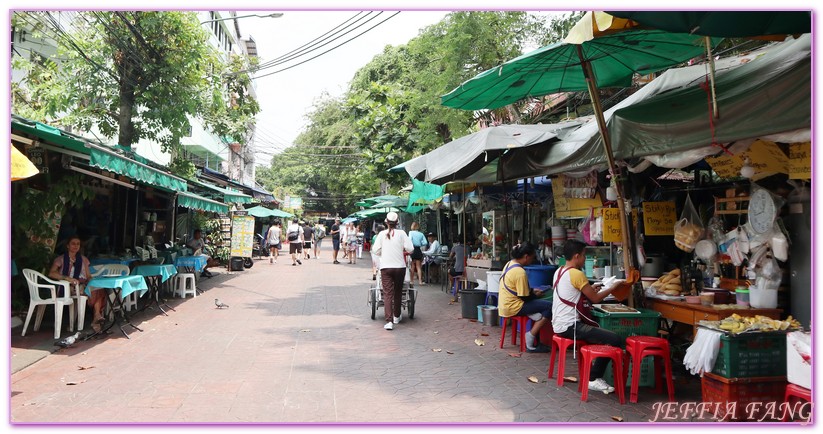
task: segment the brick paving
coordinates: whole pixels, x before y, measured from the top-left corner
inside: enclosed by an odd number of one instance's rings
[[[406,317],[393,331],[383,330],[381,307],[376,320],[371,320],[366,291],[372,284],[368,252],[356,265],[332,264],[328,245],[319,259],[304,260],[302,266],[292,267],[287,256],[271,266],[265,258],[244,272],[222,273],[198,282],[205,295],[168,301],[176,310],[165,316],[151,309],[136,315],[133,322],[145,331],[132,331],[128,340],[117,331],[100,340],[81,341],[68,349],[53,350],[48,312],[40,331],[21,338],[19,328],[12,331],[12,361],[41,353],[42,359],[24,368],[16,367],[10,378],[11,423],[77,422],[166,423],[402,422],[470,423],[474,422],[612,422],[615,415],[627,422],[645,422],[654,416],[652,405],[666,397],[641,388],[640,403],[620,405],[615,394],[590,393],[588,403],[581,402],[576,383],[567,383],[561,388],[546,379],[549,354],[517,354],[517,348],[508,344],[499,349],[500,328],[461,318],[461,307],[435,284],[421,286],[413,320]],[[678,381],[677,400],[699,401],[699,383]],[[569,356],[567,375],[577,375],[576,362]],[[231,306],[227,309],[215,309],[215,297]],[[538,384],[527,381],[531,375],[540,379]],[[475,339],[486,341],[484,346],[475,345]]]

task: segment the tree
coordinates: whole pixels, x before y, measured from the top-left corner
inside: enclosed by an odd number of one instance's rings
[[[76,13],[70,30],[65,30],[50,12],[29,12],[15,13],[15,18],[37,28],[58,42],[59,72],[46,77],[36,72],[37,64],[29,65],[30,73],[24,84],[32,101],[15,100],[15,111],[27,104],[42,108],[39,112],[45,122],[54,122],[88,132],[94,125],[107,138],[117,137],[118,144],[129,147],[143,138],[160,143],[163,151],[175,151],[181,139],[189,131],[189,116],[196,117],[202,115],[208,107],[217,103],[215,95],[223,90],[218,58],[214,49],[207,43],[208,33],[200,26],[195,14],[187,12],[127,11],[90,11]],[[18,64],[26,62],[18,58]]]

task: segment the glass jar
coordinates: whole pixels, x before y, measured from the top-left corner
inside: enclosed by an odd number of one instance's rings
[[[735,291],[735,296],[737,305],[745,306],[749,306],[749,289],[742,287],[737,287]]]

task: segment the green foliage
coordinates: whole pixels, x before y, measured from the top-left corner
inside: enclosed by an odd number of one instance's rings
[[[207,42],[208,32],[199,25],[195,13],[164,11],[79,11],[71,29],[60,35],[49,27],[48,12],[21,12],[14,14],[30,24],[39,24],[46,36],[54,38],[59,44],[55,59],[60,59],[60,73],[49,72],[49,64],[40,65],[33,63],[24,67],[31,72],[23,83],[28,93],[17,92],[13,109],[25,113],[25,105],[32,106],[36,119],[74,127],[87,132],[94,125],[108,138],[116,137],[119,145],[130,146],[143,138],[160,143],[164,152],[176,149],[189,127],[188,116],[199,116],[205,109],[214,88],[220,86],[220,80],[206,80],[218,60],[215,51]]]
[[[212,132],[220,137],[228,137],[242,144],[246,144],[249,138],[251,129],[249,127],[254,121],[254,117],[260,110],[258,102],[250,95],[251,79],[248,70],[257,64],[257,58],[246,59],[233,55],[220,77],[222,81],[212,89],[212,95],[203,117]]]
[[[196,168],[194,164],[190,161],[180,157],[176,157],[169,163],[168,168],[170,172],[180,177],[188,179],[195,179],[196,175]]]

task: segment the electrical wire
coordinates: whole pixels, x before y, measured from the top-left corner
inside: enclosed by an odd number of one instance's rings
[[[359,34],[317,55],[298,63],[269,73],[254,77],[255,80],[273,75],[293,68],[308,62],[315,59],[336,49],[352,41],[369,32],[395,16],[401,12],[398,11],[384,20],[376,24],[370,28]]]

